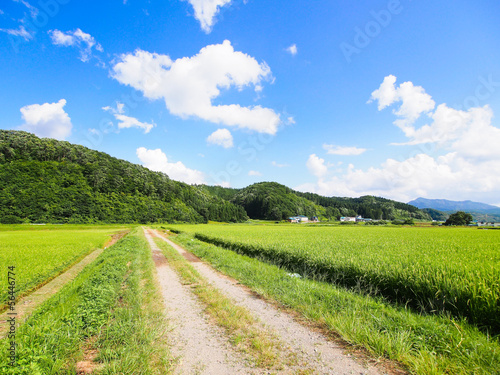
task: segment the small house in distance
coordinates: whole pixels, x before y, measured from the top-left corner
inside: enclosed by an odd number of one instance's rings
[[[372,221],[372,219],[366,218],[361,217],[363,216],[359,216],[355,217],[341,217],[340,220],[342,222],[365,222]]]
[[[294,223],[298,223],[307,222],[309,221],[308,217],[307,217],[303,215],[297,215],[299,216],[289,217],[288,220],[289,222]]]
[[[340,220],[342,222],[356,222],[356,217],[341,217]]]

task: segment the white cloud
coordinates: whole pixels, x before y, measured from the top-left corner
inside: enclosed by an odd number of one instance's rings
[[[32,39],[33,39],[33,34],[26,30],[24,26],[20,25],[18,29],[4,29],[0,28],[0,32],[4,32],[10,35],[22,37],[24,40],[28,41]]]
[[[192,6],[195,12],[194,16],[200,23],[202,29],[206,34],[210,33],[215,22],[215,17],[221,8],[231,3],[231,0],[188,0]]]
[[[225,129],[218,129],[207,138],[207,142],[210,144],[217,145],[221,146],[225,148],[232,148],[233,146],[233,139],[232,135],[229,130]]]
[[[397,102],[402,102],[398,109],[392,112],[400,118],[393,123],[403,130],[406,136],[411,136],[414,129],[412,126],[416,120],[420,117],[422,113],[428,113],[435,108],[435,103],[432,99],[421,86],[414,86],[412,82],[403,82],[399,87],[395,88],[396,76],[390,75],[384,78],[383,82],[377,90],[373,91],[368,102],[378,101],[378,109],[381,110]]]
[[[498,201],[500,179],[500,129],[492,124],[493,112],[489,106],[471,108],[467,111],[457,110],[440,103],[434,110],[435,101],[420,87],[416,87],[410,82],[405,82],[405,89],[398,93],[399,88],[394,90],[395,77],[389,76],[384,79],[384,83],[372,95],[372,100],[378,100],[379,110],[400,101],[402,106],[393,112],[397,116],[408,121],[404,130],[409,141],[403,145],[413,145],[413,149],[407,148],[408,156],[399,160],[388,159],[379,166],[365,169],[357,169],[351,164],[345,169],[333,170],[314,154],[310,156],[306,164],[312,174],[317,177],[317,182],[300,185],[297,190],[314,192],[325,195],[358,196],[367,194],[387,197],[401,201],[408,201],[417,197],[442,198],[457,200],[470,199],[494,203]],[[429,116],[430,123],[417,128],[413,124],[424,112]]]
[[[298,50],[296,44],[293,44],[287,48],[286,47],[286,51],[290,53],[293,57],[294,56],[298,53]]]
[[[280,168],[288,167],[291,165],[287,164],[282,164],[275,162],[277,161],[273,161],[271,162],[272,166]]]
[[[71,134],[72,125],[70,117],[63,109],[66,104],[66,99],[62,99],[55,103],[34,104],[25,106],[20,109],[24,123],[20,128],[21,129],[31,132],[41,137],[48,137],[63,140]]]
[[[366,150],[365,148],[349,147],[337,146],[328,144],[324,144],[323,147],[327,152],[327,154],[339,155],[346,156],[354,156],[363,154]]]
[[[259,106],[243,107],[237,104],[225,105],[213,105],[212,101],[220,95],[220,89],[228,89],[233,86],[240,90],[249,85],[257,87],[261,82],[272,78],[271,71],[266,63],[259,63],[253,58],[241,52],[234,51],[230,42],[226,40],[222,44],[210,45],[204,48],[195,56],[182,58],[172,61],[169,56],[138,50],[133,54],[125,54],[120,56],[120,61],[114,65],[112,74],[114,78],[123,84],[131,86],[140,91],[149,99],[164,99],[166,106],[171,113],[182,118],[195,117],[218,124],[247,129],[263,133],[276,134],[280,121],[280,116],[270,109]]]
[[[328,168],[325,164],[325,160],[321,158],[314,154],[312,154],[307,161],[306,164],[307,167],[310,172],[311,173],[317,177],[320,178],[326,174],[328,170]]]
[[[248,176],[262,176],[262,173],[258,172],[260,171],[251,170],[248,172]]]
[[[142,122],[138,120],[134,117],[124,115],[125,111],[125,104],[118,102],[116,102],[116,109],[109,106],[103,107],[101,108],[108,112],[112,113],[116,120],[118,120],[118,129],[138,128],[144,130],[144,134],[149,133],[156,125],[153,121],[153,123]]]
[[[481,196],[480,200],[488,200],[498,195],[497,188],[500,184],[500,163],[483,163],[477,164],[455,153],[451,153],[438,157],[433,157],[422,153],[401,161],[388,159],[379,167],[372,167],[365,170],[355,168],[351,165],[341,173],[327,179],[320,177],[316,183],[304,184],[296,188],[301,191],[311,191],[323,195],[347,196],[354,197],[365,195],[383,196],[405,202],[420,196],[431,198],[442,198],[462,200]]]
[[[149,123],[141,122],[135,118],[123,115],[117,114],[116,113],[115,118],[119,121],[118,123],[118,127],[119,129],[136,127],[144,130],[145,135],[146,134],[150,132],[152,128],[156,126],[157,125],[153,123]]]
[[[116,120],[119,120],[117,125],[119,129],[136,127],[137,128],[143,129],[145,134],[149,133],[156,125],[154,122],[150,123],[142,122],[135,118],[130,116],[124,115],[125,110],[124,109],[124,104],[117,101],[116,105],[116,109],[109,106],[103,107],[102,109],[108,112],[112,113]]]
[[[97,51],[103,52],[102,46],[98,43],[95,40],[91,35],[84,32],[79,28],[74,31],[69,31],[65,33],[59,30],[51,30],[48,32],[54,45],[63,46],[70,46],[77,47],[80,52],[80,59],[82,62],[86,62],[90,60],[92,56],[92,50],[94,46]]]
[[[205,177],[202,172],[188,168],[180,161],[175,163],[169,162],[165,153],[163,153],[161,149],[149,150],[143,147],[139,147],[136,151],[138,157],[145,167],[153,171],[162,172],[168,175],[171,179],[184,182],[190,184],[205,184]]]

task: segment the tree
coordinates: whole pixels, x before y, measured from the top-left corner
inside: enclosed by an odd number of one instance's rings
[[[468,213],[466,213],[462,211],[458,211],[457,213],[451,214],[444,224],[448,226],[453,225],[468,225],[473,219],[472,215]]]

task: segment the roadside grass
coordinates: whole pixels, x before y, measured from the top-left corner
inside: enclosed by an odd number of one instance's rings
[[[155,242],[159,247],[167,259],[169,265],[180,277],[183,284],[189,286],[205,307],[206,311],[216,324],[223,328],[227,333],[231,343],[251,360],[258,367],[277,370],[282,369],[286,366],[292,366],[298,364],[295,355],[284,348],[278,338],[272,333],[264,329],[248,310],[235,304],[202,276],[198,272],[187,260],[168,244],[158,237],[153,237]]]
[[[15,281],[16,285],[15,294],[18,299],[45,284],[68,269],[94,250],[103,247],[111,235],[127,228],[122,226],[102,226],[98,227],[90,226],[85,227],[79,226],[43,226],[10,225],[0,227],[0,242],[1,246],[0,263],[4,268],[0,274],[0,285],[5,286],[0,289],[0,312],[7,308],[7,267],[14,267]]]
[[[165,353],[164,345],[155,346],[156,341],[162,340],[163,333],[160,329],[161,322],[157,312],[150,304],[155,297],[151,295],[157,292],[152,283],[151,264],[145,261],[149,251],[144,240],[139,237],[137,228],[123,239],[103,252],[94,262],[89,265],[70,283],[64,286],[60,292],[41,305],[39,309],[18,328],[14,339],[6,338],[0,341],[0,374],[28,374],[33,375],[76,374],[78,363],[84,360],[90,346],[97,351],[97,358],[93,358],[94,373],[117,373],[109,368],[121,368],[123,374],[153,374],[166,373],[160,369],[153,371],[158,364],[150,363],[149,358],[157,358],[156,362],[168,365],[168,358]],[[11,367],[8,352],[11,341],[16,341],[16,359]],[[147,281],[144,284],[145,293],[141,296],[140,281],[142,272]]]
[[[462,320],[441,316],[420,314],[404,307],[391,304],[379,297],[360,294],[331,284],[298,277],[279,267],[234,252],[230,250],[196,240],[190,234],[181,234],[170,238],[203,259],[209,262],[217,269],[243,283],[259,294],[299,313],[306,319],[320,327],[328,334],[334,337],[340,337],[355,348],[364,348],[374,358],[383,357],[397,362],[411,373],[420,374],[486,374],[500,374],[500,345],[497,339],[490,337]]]

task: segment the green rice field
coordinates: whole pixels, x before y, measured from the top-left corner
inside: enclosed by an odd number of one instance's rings
[[[101,247],[109,240],[111,235],[123,229],[118,226],[58,226],[48,225],[46,226],[3,226],[0,231],[0,263],[3,268],[0,273],[0,285],[5,286],[0,291],[0,307],[5,305],[8,295],[7,283],[8,273],[8,267],[12,267],[15,281],[15,294],[19,296],[53,278],[93,250]]]
[[[418,312],[447,315],[462,318],[482,330],[494,335],[500,334],[500,230],[479,230],[475,228],[457,228],[367,227],[352,227],[340,226],[326,227],[279,225],[170,225],[172,229],[194,234],[196,238],[254,257],[266,260],[301,276],[334,283],[365,294],[381,296],[388,301],[409,307]]]

